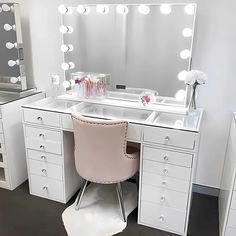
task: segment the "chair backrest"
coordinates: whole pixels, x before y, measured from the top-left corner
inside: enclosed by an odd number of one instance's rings
[[[76,114],[72,115],[74,129],[75,149],[75,160],[76,168],[80,176],[88,180],[93,182],[104,183],[114,182],[117,177],[117,172],[119,176],[119,169],[122,176],[122,169],[126,169],[124,167],[126,155],[127,136],[128,122],[124,121],[112,120],[103,120],[83,117]]]

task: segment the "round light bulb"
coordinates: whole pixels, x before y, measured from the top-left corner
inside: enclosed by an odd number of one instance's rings
[[[184,101],[184,100],[186,96],[186,91],[184,90],[179,90],[176,94],[175,96],[178,102],[179,101]]]
[[[193,33],[192,29],[188,28],[184,28],[186,29],[183,29],[182,33],[183,37],[187,37],[185,38],[190,37],[194,34]]]
[[[146,15],[150,13],[150,8],[148,6],[144,5],[140,5],[138,8],[139,13],[142,14]]]
[[[73,32],[73,28],[71,26],[67,26],[63,25],[62,26],[61,25],[59,29],[62,34],[71,33]]]
[[[186,77],[188,72],[185,70],[184,70],[178,73],[178,79],[181,81],[185,81]]]
[[[12,67],[16,65],[19,65],[19,60],[13,61],[15,60],[9,60],[8,63],[9,67]]]
[[[12,49],[17,47],[17,43],[15,43],[7,42],[6,45],[7,50],[8,49]]]
[[[65,45],[65,44],[61,46],[61,51],[65,53],[66,52],[74,51],[72,50],[74,49],[73,45],[69,44],[70,45]]]
[[[70,82],[65,80],[63,83],[63,87],[66,89],[70,87]]]
[[[170,5],[168,4],[162,4],[160,7],[160,9],[161,13],[165,15],[169,15],[171,13],[172,9]]]
[[[71,69],[74,69],[75,68],[75,64],[72,62],[68,62],[70,63],[63,63],[61,67],[64,71]]]
[[[58,11],[62,14],[72,14],[73,11],[71,7],[67,7],[63,5],[61,5],[58,7]]]
[[[4,27],[5,31],[15,30],[15,25],[12,25],[12,26],[8,24],[4,24]]]
[[[187,15],[193,15],[195,11],[195,6],[193,4],[189,4],[185,6],[184,10]]]
[[[20,77],[11,77],[10,80],[10,82],[14,84],[21,80]]]
[[[82,5],[78,5],[77,10],[78,13],[81,14],[89,14],[90,13],[90,9],[87,7]]]
[[[102,14],[108,14],[109,12],[109,7],[105,5],[97,5],[96,8],[97,13]]]
[[[191,55],[191,54],[190,50],[186,49],[182,51],[181,50],[180,57],[183,59],[188,59]]]
[[[123,5],[118,5],[116,8],[117,13],[120,14],[127,14],[129,10],[127,6]]]
[[[71,62],[67,63],[69,64],[70,69],[74,69],[75,67],[75,63]]]
[[[2,6],[2,10],[5,12],[7,12],[13,10],[13,8],[12,8],[8,5],[7,4],[3,4]]]

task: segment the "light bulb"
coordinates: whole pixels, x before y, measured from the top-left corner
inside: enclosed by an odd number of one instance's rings
[[[14,84],[18,82],[19,81],[21,81],[20,75],[19,77],[12,77],[10,78],[10,82]]]
[[[6,44],[6,48],[9,49],[17,48],[17,43],[15,43],[7,42]]]
[[[185,6],[184,10],[187,15],[193,15],[195,11],[195,6],[193,4],[189,4]]]
[[[172,9],[170,5],[168,4],[162,4],[160,7],[160,9],[161,13],[165,15],[169,15],[171,13]]]
[[[5,31],[6,31],[14,30],[15,32],[16,27],[15,29],[15,25],[13,25],[5,24],[4,27]]]
[[[15,60],[9,60],[8,63],[9,67],[12,67],[16,65],[19,65],[19,60],[13,61]]]
[[[82,5],[78,5],[77,10],[78,13],[81,14],[89,14],[90,13],[90,9],[87,7]]]
[[[184,50],[182,50],[180,54],[180,57],[183,59],[188,59],[191,55],[191,54],[190,50],[186,49]]]
[[[181,81],[185,81],[186,77],[188,72],[185,70],[184,70],[178,73],[178,79]]]
[[[117,13],[120,14],[127,14],[129,10],[127,6],[123,5],[118,5],[116,8]]]
[[[176,94],[175,96],[178,102],[179,101],[184,101],[184,100],[186,96],[186,91],[184,90],[179,90]]]
[[[182,33],[183,37],[190,37],[194,34],[193,33],[192,29],[188,28],[184,28],[186,29],[183,29]]]
[[[70,69],[74,69],[75,68],[75,64],[72,62],[68,62],[70,63],[63,63],[61,66],[61,68],[65,71]]]
[[[71,26],[67,26],[63,25],[62,26],[61,25],[59,29],[62,34],[71,33],[73,32],[73,28]]]
[[[10,7],[9,5],[5,4],[2,5],[2,9],[4,12],[13,11],[14,10],[13,6]]]
[[[102,14],[108,14],[109,12],[109,7],[105,5],[97,5],[96,8],[97,13]]]
[[[63,5],[61,5],[58,7],[58,11],[62,14],[72,14],[73,12],[72,8],[71,7],[67,7]]]
[[[139,13],[142,14],[146,15],[150,13],[150,8],[148,6],[144,5],[140,5],[138,8]]]
[[[65,80],[64,82],[63,80],[63,87],[66,89],[70,87],[70,82]]]
[[[65,52],[69,52],[73,51],[74,48],[73,45],[69,44],[70,45],[65,45],[65,44],[61,46],[61,51],[65,53]]]

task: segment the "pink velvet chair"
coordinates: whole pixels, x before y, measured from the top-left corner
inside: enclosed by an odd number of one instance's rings
[[[75,162],[76,168],[80,176],[85,179],[84,183],[76,199],[76,210],[78,210],[80,205],[81,200],[88,182],[88,181],[103,184],[112,184],[116,183],[116,189],[121,210],[124,221],[126,221],[121,185],[120,183],[135,175],[139,168],[139,152],[137,148],[135,153],[127,154],[127,136],[128,122],[124,121],[95,119],[83,117],[77,114],[72,115],[74,129],[75,149]]]

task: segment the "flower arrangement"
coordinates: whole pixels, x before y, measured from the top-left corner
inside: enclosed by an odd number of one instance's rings
[[[196,109],[196,90],[198,85],[201,85],[206,84],[206,83],[208,79],[205,73],[197,70],[192,70],[188,72],[185,79],[185,84],[191,86],[192,86],[192,93],[189,106],[191,108]]]

